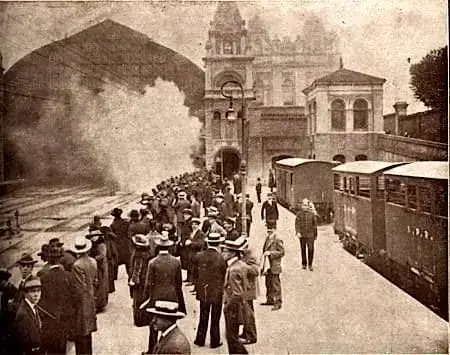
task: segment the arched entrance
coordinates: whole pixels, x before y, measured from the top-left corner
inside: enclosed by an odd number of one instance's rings
[[[222,176],[220,177],[225,178],[231,179],[235,173],[239,172],[240,164],[240,154],[236,149],[232,148],[223,148],[219,150],[215,156],[215,164],[214,169],[216,174]]]

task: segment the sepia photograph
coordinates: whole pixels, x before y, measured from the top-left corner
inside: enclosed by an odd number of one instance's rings
[[[216,1],[202,0],[0,1],[0,355],[295,354],[449,354],[448,214],[449,162],[448,155],[448,3],[442,0],[264,0]]]

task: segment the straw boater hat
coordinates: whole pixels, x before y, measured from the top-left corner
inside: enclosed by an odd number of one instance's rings
[[[162,231],[161,233],[161,237],[156,240],[155,241],[156,244],[163,247],[167,247],[171,246],[175,243],[169,239],[168,232],[166,231]]]
[[[39,277],[34,276],[32,277],[31,277],[25,281],[24,288],[26,290],[35,289],[33,288],[38,288],[40,289],[42,285]]]
[[[210,217],[217,217],[219,214],[219,212],[217,208],[213,206],[210,206],[207,210],[207,216]]]
[[[177,302],[167,301],[162,301],[156,300],[155,303],[154,307],[148,308],[147,307],[146,311],[155,315],[179,319],[185,317],[185,314],[179,311],[178,310],[179,306]]]
[[[183,209],[182,213],[184,214],[188,214],[192,216],[193,214],[193,213],[192,209],[188,208],[184,208],[186,209]]]
[[[216,243],[218,244],[224,241],[225,239],[220,233],[212,232],[210,233],[209,233],[205,240],[208,243]]]
[[[92,242],[86,238],[81,236],[80,236],[76,238],[73,247],[70,249],[74,252],[78,254],[80,254],[88,252],[91,248],[92,246]]]
[[[216,197],[222,197],[223,199],[224,195],[220,190],[216,195]]]
[[[91,239],[96,236],[102,237],[104,236],[102,232],[100,230],[96,229],[92,229],[91,231],[90,229],[88,235],[86,235],[86,238]]]
[[[234,218],[230,217],[226,217],[224,220],[224,222],[227,222],[233,225],[234,225],[236,221],[235,220]]]
[[[196,217],[192,218],[190,222],[191,224],[195,223],[199,225],[201,224],[201,219],[199,218],[194,218]]]
[[[150,243],[149,242],[148,238],[145,235],[141,234],[137,234],[133,236],[132,235],[132,240],[135,245],[141,247],[148,247]]]
[[[36,261],[38,260],[34,260],[32,256],[28,253],[23,253],[21,257],[18,261],[17,264],[24,265],[33,265],[38,262]]]
[[[182,191],[181,190],[178,194],[178,197],[182,198],[186,198],[187,196],[186,192]]]
[[[239,251],[243,251],[247,249],[248,248],[248,244],[246,239],[241,237],[237,239],[233,241],[234,240],[225,240],[225,242],[221,245],[225,248],[230,250]]]

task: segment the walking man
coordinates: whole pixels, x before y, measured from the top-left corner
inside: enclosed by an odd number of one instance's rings
[[[272,228],[267,229],[268,234],[265,241],[263,249],[264,264],[268,264],[269,268],[265,270],[266,298],[266,302],[261,305],[273,305],[272,310],[275,311],[281,309],[282,301],[281,283],[280,279],[281,267],[281,260],[285,253],[283,241],[277,237],[275,230]]]
[[[276,229],[276,224],[279,217],[279,211],[278,213],[277,203],[274,201],[272,193],[268,193],[267,195],[267,199],[263,204],[261,208],[261,218],[262,220],[266,219],[266,227],[272,229]]]
[[[262,187],[261,180],[258,176],[257,181],[256,188],[256,192],[258,204],[261,203],[261,197]]]
[[[200,303],[200,315],[196,337],[194,344],[204,347],[210,314],[211,312],[210,339],[210,348],[216,348],[222,345],[220,338],[220,320],[222,309],[225,276],[227,267],[227,264],[219,249],[219,244],[225,239],[218,233],[210,233],[206,240],[209,249],[199,252],[193,260],[193,276],[196,281],[197,299]]]
[[[316,216],[312,207],[312,203],[306,198],[302,202],[301,209],[297,213],[295,221],[295,226],[296,234],[299,239],[300,243],[301,251],[302,269],[304,269],[308,266],[309,270],[313,272],[313,266],[312,266],[314,254],[314,243],[317,237],[317,225]]]

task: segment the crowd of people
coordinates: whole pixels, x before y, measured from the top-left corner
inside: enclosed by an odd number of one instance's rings
[[[33,268],[37,261],[25,253],[17,263],[22,279],[16,288],[8,282],[11,275],[5,268],[0,270],[2,299],[0,351],[4,354],[65,354],[67,341],[74,341],[76,354],[92,354],[92,333],[97,331],[97,313],[105,311],[109,294],[114,292],[120,265],[125,265],[128,280],[134,325],[149,328],[148,348],[142,354],[190,353],[190,343],[176,324],[176,320],[187,315],[182,285],[192,286],[191,292],[199,302],[199,319],[194,345],[205,346],[209,326],[209,347],[214,348],[221,346],[220,320],[223,312],[225,320],[227,346],[230,354],[247,354],[246,345],[258,342],[253,302],[257,297],[257,279],[260,274],[265,276],[267,293],[265,305],[270,305],[275,312],[282,307],[280,275],[284,249],[283,242],[277,235],[278,206],[271,192],[261,207],[261,218],[266,222],[267,234],[260,261],[256,259],[254,251],[249,248],[248,239],[251,230],[253,201],[240,193],[238,180],[233,179],[233,186],[207,171],[184,174],[161,182],[149,193],[142,193],[139,203],[143,208],[131,210],[125,219],[120,208],[112,210],[113,222],[108,226],[103,226],[100,216],[94,216],[87,232],[74,238],[68,246],[55,237],[43,246],[39,255],[45,264],[34,277]],[[313,243],[301,240],[316,238],[317,232],[310,233],[309,228],[317,229],[310,204],[297,216],[296,230],[300,240],[305,263],[312,270]],[[242,198],[246,199],[246,219],[241,218]],[[241,236],[242,222],[246,223],[247,235]],[[256,189],[259,204],[261,189],[260,182]],[[182,281],[182,270],[186,270],[186,278]],[[310,251],[306,260],[306,247]]]

